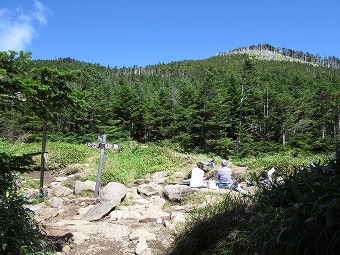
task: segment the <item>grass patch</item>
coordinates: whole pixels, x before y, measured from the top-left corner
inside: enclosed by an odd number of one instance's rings
[[[135,142],[126,142],[121,145],[120,151],[108,150],[105,151],[104,164],[104,168],[102,172],[102,179],[101,184],[105,185],[109,182],[116,181],[128,185],[132,184],[134,180],[143,178],[148,174],[160,171],[168,171],[172,173],[176,171],[180,171],[187,172],[191,170],[192,166],[196,160],[197,156],[189,157],[189,158],[182,154],[165,147],[162,147],[151,144],[142,145]],[[95,181],[97,176],[97,169],[88,174],[88,179]],[[99,157],[97,161],[99,165]]]
[[[316,163],[317,162],[321,162],[321,163],[325,162],[326,158],[324,155],[318,155],[298,156],[294,156],[289,153],[279,153],[274,155],[269,155],[263,154],[259,156],[255,157],[248,157],[240,159],[234,159],[233,164],[240,166],[246,166],[250,172],[254,172],[258,174],[263,170],[268,170],[273,167],[274,167],[278,170],[277,173],[286,175],[293,172],[296,167],[302,167],[308,165],[312,162]]]
[[[94,195],[94,191],[90,190],[82,190],[79,194],[80,196],[85,197],[93,197]]]
[[[55,167],[58,166],[64,166],[81,163],[84,164],[92,161],[92,159],[99,155],[99,151],[88,148],[85,144],[83,145],[77,144],[73,144],[62,142],[47,142],[46,146],[47,154],[47,166]],[[3,141],[0,141],[0,150],[8,154],[15,155],[19,155],[32,153],[41,152],[41,143],[11,143]],[[41,164],[41,159],[40,154],[34,157],[36,166]]]

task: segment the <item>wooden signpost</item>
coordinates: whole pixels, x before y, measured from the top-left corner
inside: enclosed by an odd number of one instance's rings
[[[98,142],[99,140],[100,144],[89,142],[86,143],[87,147],[94,148],[100,148],[100,160],[98,170],[96,185],[95,189],[94,198],[98,197],[102,171],[104,160],[104,155],[105,149],[112,149],[112,148],[117,150],[121,148],[120,147],[118,144],[106,144],[106,136],[105,134],[102,136],[98,136]]]

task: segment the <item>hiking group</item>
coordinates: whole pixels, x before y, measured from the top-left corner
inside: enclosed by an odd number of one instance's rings
[[[193,168],[191,172],[190,185],[191,188],[196,188],[227,189],[234,190],[243,194],[247,194],[247,191],[240,187],[238,183],[232,180],[232,170],[229,166],[229,162],[223,158],[221,161],[221,167],[218,168],[216,174],[208,181],[206,175],[207,171],[204,169],[204,165],[212,166],[216,165],[213,162],[207,161],[203,163],[201,162],[197,162],[196,167]]]

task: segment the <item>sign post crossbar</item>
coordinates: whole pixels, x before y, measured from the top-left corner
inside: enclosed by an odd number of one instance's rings
[[[102,137],[98,136],[98,140],[100,143],[100,144],[89,142],[86,143],[87,147],[94,148],[100,148],[100,160],[99,164],[97,177],[95,190],[94,194],[94,198],[96,198],[98,196],[99,192],[99,186],[100,188],[102,170],[104,162],[104,155],[105,149],[116,149],[116,150],[120,149],[120,146],[117,144],[106,144],[106,136],[105,133]]]

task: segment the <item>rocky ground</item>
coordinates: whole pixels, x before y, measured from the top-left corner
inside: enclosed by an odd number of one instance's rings
[[[126,187],[119,183],[110,183],[101,190],[99,196],[94,200],[93,193],[96,183],[88,181],[84,182],[78,181],[76,175],[72,174],[67,176],[54,176],[49,173],[47,178],[48,196],[44,202],[27,206],[35,213],[35,217],[45,228],[46,233],[55,243],[57,254],[78,255],[97,255],[127,254],[148,255],[165,254],[173,239],[176,231],[186,220],[187,215],[193,205],[175,203],[183,197],[198,194],[206,201],[202,205],[212,202],[222,193],[229,192],[225,190],[197,189],[190,189],[187,185],[165,184],[164,181],[169,172],[155,173],[152,177],[141,180],[136,180],[135,185],[131,187]],[[178,172],[174,178],[180,179],[184,177]]]

